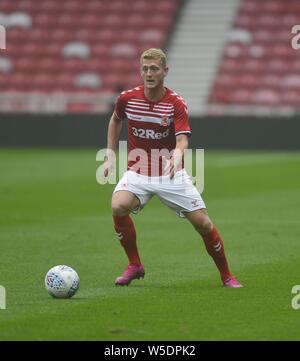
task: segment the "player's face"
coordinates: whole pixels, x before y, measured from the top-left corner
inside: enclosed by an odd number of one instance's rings
[[[161,65],[160,60],[152,59],[143,59],[141,65],[141,75],[143,79],[144,83],[144,86],[149,89],[153,89],[163,85],[163,83],[164,79],[167,74],[168,68],[165,68]]]

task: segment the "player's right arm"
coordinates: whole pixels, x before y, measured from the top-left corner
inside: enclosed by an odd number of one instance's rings
[[[107,177],[110,172],[115,168],[115,152],[120,135],[122,127],[122,121],[117,115],[115,111],[111,116],[108,127],[107,142],[106,155],[106,159],[104,163],[104,176]]]
[[[117,116],[116,112],[114,112],[110,119],[108,127],[107,144],[107,149],[109,149],[115,151],[117,146],[117,142],[118,142],[122,127],[122,119],[121,119]]]

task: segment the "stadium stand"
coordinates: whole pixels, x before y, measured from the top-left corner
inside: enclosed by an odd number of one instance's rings
[[[231,26],[232,21],[239,5],[239,0],[228,0],[224,1],[216,0],[188,0],[180,13],[180,17],[175,28],[168,47],[168,55],[170,67],[170,71],[166,80],[169,87],[178,91],[187,101],[190,115],[194,116],[198,116],[204,113],[207,99],[209,95],[210,89],[216,73],[224,45],[224,35]]]
[[[165,47],[176,14],[181,5],[181,0],[133,0],[129,1],[117,0],[91,0],[87,1],[77,0],[47,0],[43,1],[27,0],[0,0],[0,24],[7,28],[7,48],[0,64],[0,110],[7,112],[79,112],[83,111],[96,112],[104,112],[108,110],[116,92],[123,88],[135,86],[141,82],[137,73],[139,53],[149,47]]]
[[[216,77],[212,87],[207,110],[208,114],[292,114],[298,110],[300,97],[299,60],[300,52],[293,49],[291,45],[292,34],[291,29],[296,24],[300,24],[300,2],[296,0],[242,0],[232,25],[232,29],[228,32],[226,41]]]
[[[108,112],[118,91],[135,86],[141,82],[138,72],[138,55],[147,47],[161,47],[167,50],[171,70],[167,78],[167,85],[176,90],[187,100],[191,115],[273,115],[293,115],[299,107],[300,85],[299,77],[300,63],[300,50],[296,51],[291,47],[292,27],[300,22],[300,4],[299,0],[184,0],[87,0],[46,0],[42,1],[28,0],[0,0],[0,22],[7,30],[7,49],[0,54],[0,112]]]

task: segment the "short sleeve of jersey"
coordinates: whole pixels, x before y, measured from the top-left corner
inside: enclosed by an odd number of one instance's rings
[[[179,98],[176,103],[175,105],[174,116],[174,122],[175,134],[176,136],[180,134],[186,134],[190,137],[191,131],[190,125],[189,123],[187,106],[183,99]]]
[[[115,105],[114,111],[119,119],[123,119],[126,117],[125,110],[126,105],[127,101],[125,93],[121,93],[118,98]]]

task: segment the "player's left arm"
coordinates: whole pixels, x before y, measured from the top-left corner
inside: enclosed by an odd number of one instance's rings
[[[174,118],[174,122],[176,141],[176,146],[174,150],[173,155],[170,161],[170,177],[173,178],[180,164],[182,165],[183,159],[184,150],[188,148],[188,138],[191,133],[191,129],[189,123],[188,111],[186,103],[181,97],[177,96],[177,100],[175,104]]]
[[[170,176],[171,180],[174,176],[177,168],[183,162],[183,158],[184,150],[188,148],[188,136],[185,134],[180,134],[176,136],[176,146],[174,150],[173,154],[170,160]]]

